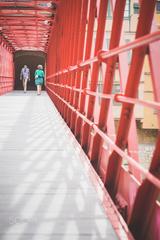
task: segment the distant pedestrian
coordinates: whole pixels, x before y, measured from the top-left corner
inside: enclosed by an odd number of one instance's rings
[[[24,93],[28,92],[27,91],[27,84],[29,80],[30,82],[30,71],[28,67],[26,66],[28,65],[24,65],[24,66],[21,70],[20,76],[20,80],[24,81],[23,82],[23,85]]]
[[[41,93],[42,86],[44,81],[44,75],[43,66],[42,65],[38,65],[37,68],[37,70],[35,72],[35,83],[37,87],[37,95],[40,95]]]

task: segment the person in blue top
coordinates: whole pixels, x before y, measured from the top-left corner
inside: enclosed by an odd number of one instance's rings
[[[35,72],[35,84],[37,87],[37,95],[40,95],[41,93],[42,86],[44,81],[44,75],[43,66],[42,65],[38,65],[37,68],[37,70]]]
[[[24,66],[21,70],[20,76],[20,80],[24,81],[23,82],[24,93],[28,92],[27,91],[27,82],[30,81],[30,71],[28,67],[26,66],[28,65],[24,65]]]

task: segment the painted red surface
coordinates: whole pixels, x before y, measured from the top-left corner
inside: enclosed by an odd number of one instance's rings
[[[40,50],[47,53],[46,69],[47,76],[46,85],[47,91],[62,116],[78,140],[89,159],[94,169],[103,182],[104,192],[108,191],[113,201],[124,218],[135,239],[156,240],[160,238],[160,207],[157,201],[160,187],[160,133],[158,133],[154,151],[149,169],[145,169],[141,166],[138,153],[138,142],[134,112],[134,106],[140,104],[158,111],[157,118],[160,123],[160,76],[159,72],[160,60],[160,34],[154,23],[155,0],[141,0],[139,18],[134,41],[124,45],[123,34],[123,19],[126,0],[111,0],[113,19],[110,41],[108,49],[104,49],[105,34],[105,28],[107,21],[108,0],[65,0],[49,2],[51,1],[9,1],[0,2],[0,94],[13,90],[14,84],[14,72],[13,55],[16,50]],[[154,102],[137,99],[137,94],[144,61],[145,55],[148,55],[154,96]],[[122,106],[119,125],[117,131],[114,123],[113,100]],[[120,92],[116,95],[112,94],[113,83],[116,68],[118,68],[120,77]],[[132,50],[132,56],[130,68],[127,63],[127,50]],[[100,78],[102,83],[102,90],[98,91]],[[124,158],[128,162],[127,169],[123,165]],[[108,202],[104,200],[103,204],[107,207]]]
[[[43,1],[39,0],[33,1],[18,1],[14,0],[12,1],[0,1],[0,30],[3,37],[7,39],[7,42],[10,43],[12,47],[15,51],[20,50],[38,50],[47,51],[49,37],[51,28],[53,24],[54,19],[56,15],[56,5],[58,1]]]
[[[160,95],[159,86],[159,79],[158,75],[159,67],[155,60],[159,57],[158,50],[159,46],[160,32],[153,28],[153,18],[156,1],[151,0],[149,5],[145,0],[140,1],[141,5],[136,33],[134,41],[124,45],[122,24],[126,1],[119,0],[111,1],[114,12],[109,49],[103,49],[103,41],[105,41],[105,29],[108,1],[101,0],[79,1],[77,5],[73,0],[60,2],[57,16],[58,20],[56,26],[53,30],[52,39],[53,45],[49,47],[47,62],[48,71],[47,80],[47,91],[62,116],[69,126],[89,158],[94,168],[100,177],[136,239],[152,239],[158,239],[160,230],[158,226],[159,207],[156,202],[160,187],[159,174],[158,170],[160,162],[159,157],[159,134],[157,137],[157,141],[149,169],[144,169],[139,162],[138,149],[138,141],[136,129],[135,117],[133,112],[134,106],[140,104],[157,110],[160,108],[159,99]],[[149,54],[151,69],[152,67],[151,76],[154,87],[155,101],[151,102],[137,99],[137,93],[146,54]],[[119,126],[117,132],[115,130],[113,112],[113,100],[122,104],[122,108]],[[119,69],[121,90],[119,94],[114,96],[112,93],[113,81],[117,64]],[[127,63],[127,50],[132,50],[132,56],[130,68]],[[102,92],[97,91],[98,87],[98,80],[100,77],[103,84]],[[124,168],[122,159],[128,160],[128,167]],[[148,47],[154,48],[154,52],[148,51]],[[143,182],[141,175],[145,176]],[[153,54],[154,55],[154,67],[153,64]],[[70,27],[66,31],[66,26]]]
[[[7,44],[3,38],[4,37],[0,36],[0,95],[1,95],[5,93],[13,90],[14,86],[14,68],[13,59],[12,48],[9,46]]]

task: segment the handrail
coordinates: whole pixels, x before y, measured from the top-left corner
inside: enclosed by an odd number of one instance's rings
[[[48,79],[55,77],[59,75],[64,74],[77,70],[81,67],[83,70],[83,67],[85,67],[93,63],[101,61],[106,61],[108,58],[116,56],[121,53],[137,48],[147,45],[156,41],[160,40],[160,31],[157,31],[151,34],[148,34],[142,37],[140,37],[133,41],[127,44],[115,48],[108,51],[103,51],[103,50],[98,52],[97,56],[94,57],[90,59],[83,61],[79,64],[72,66],[71,66],[68,68],[58,72],[54,74],[49,75],[47,78]]]
[[[111,99],[115,101],[115,102],[124,103],[128,103],[142,105],[150,108],[154,108],[155,110],[160,111],[160,103],[158,103],[154,101],[146,101],[136,98],[131,98],[127,97],[122,94],[105,94],[103,93],[90,91],[90,90],[86,88],[82,90],[83,89],[67,86],[68,85],[56,84],[51,82],[47,82],[47,84],[48,84],[59,87],[64,88],[70,89],[70,90],[79,92],[87,95],[91,95],[97,97],[99,97],[103,99]]]
[[[13,80],[13,76],[6,76],[0,75],[0,78],[12,78]]]
[[[156,141],[149,151],[150,157],[147,153],[147,167],[145,168],[142,162],[146,157],[144,153],[138,149],[140,142],[138,142],[139,128],[136,123],[138,111],[134,112],[134,108],[140,105],[145,106],[137,110],[141,110],[145,107],[150,108],[156,110],[156,116],[152,117],[160,125],[160,86],[159,77],[160,55],[158,50],[160,49],[160,31],[153,32],[156,28],[152,27],[155,10],[156,0],[151,1],[149,6],[147,1],[142,1],[135,31],[135,41],[130,34],[130,30],[128,36],[131,42],[127,43],[121,43],[126,39],[125,28],[123,26],[126,1],[118,0],[112,1],[113,13],[112,24],[110,29],[106,28],[107,22],[107,10],[108,2],[104,0],[96,1],[81,1],[82,7],[74,5],[74,0],[72,0],[66,18],[66,7],[61,12],[62,19],[56,23],[52,37],[53,46],[49,50],[47,60],[47,66],[48,74],[46,83],[47,85],[46,90],[63,118],[75,136],[91,162],[91,164],[101,179],[105,187],[114,201],[131,230],[136,239],[147,239],[147,236],[152,236],[156,239],[159,235],[158,223],[154,224],[159,210],[152,211],[155,209],[160,187],[159,157],[160,153],[160,133],[156,124],[151,127],[159,131],[155,139]],[[150,94],[147,99],[139,99],[137,96],[141,82],[141,77],[146,69],[150,69],[150,76],[153,89],[154,100],[150,100]],[[120,89],[118,93],[113,94],[112,89],[117,78],[117,73],[119,73],[120,81],[119,80]],[[81,17],[75,14],[71,6],[74,6],[78,13],[82,13]],[[83,2],[87,7],[86,15],[84,19]],[[128,63],[128,52],[131,53],[131,64]],[[127,169],[124,167],[123,162],[124,158],[128,165]],[[109,45],[107,49],[102,49],[104,45]],[[102,87],[102,93],[98,87],[100,83]],[[116,102],[120,103],[120,106],[113,106]],[[118,110],[118,120],[114,111]],[[143,203],[147,197],[147,204]],[[96,8],[98,9],[95,17],[95,12]],[[70,30],[68,35],[68,25]],[[143,127],[145,127],[145,121]]]
[[[160,102],[150,101],[145,101],[140,99],[127,97],[121,94],[115,94],[115,98],[114,99],[116,102],[125,103],[137,104],[145,106],[150,108],[155,109],[158,111],[160,111]]]
[[[62,98],[50,88],[47,86],[46,86],[49,91],[50,91],[64,103],[73,111],[87,123],[102,137],[104,141],[111,145],[114,150],[123,158],[125,158],[128,162],[130,164],[136,169],[137,169],[151,182],[158,188],[160,189],[160,180],[159,180],[151,173],[140,165],[136,160],[129,156],[122,150],[108,137],[106,133],[105,133],[99,128],[98,127],[95,123],[88,119],[87,118],[86,116],[81,113],[76,109],[69,103]]]

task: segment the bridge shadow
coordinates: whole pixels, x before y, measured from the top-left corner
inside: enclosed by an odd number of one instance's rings
[[[67,127],[51,103],[46,98],[45,93],[40,98],[30,93],[24,96],[20,93],[15,93],[15,96],[10,95],[0,98],[0,105],[5,107],[2,111],[0,123],[0,140],[1,144],[0,151],[0,217],[0,239],[11,239],[22,240],[35,239],[39,240],[64,239],[82,239],[86,240],[91,239],[116,239],[116,236],[101,207],[97,199],[96,193],[87,176],[72,143],[69,138]]]

